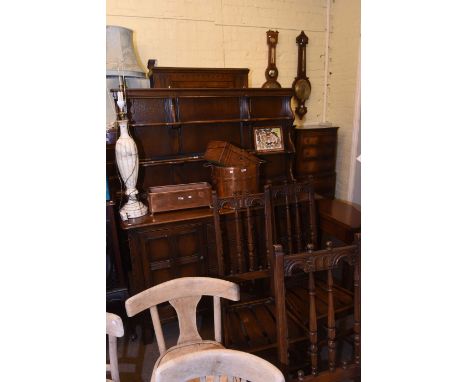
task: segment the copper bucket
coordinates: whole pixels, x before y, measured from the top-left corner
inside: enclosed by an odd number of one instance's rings
[[[228,197],[243,194],[259,193],[259,176],[260,170],[258,165],[252,164],[254,165],[250,165],[239,167],[230,167],[212,166],[212,181],[213,185],[216,190],[219,197]]]

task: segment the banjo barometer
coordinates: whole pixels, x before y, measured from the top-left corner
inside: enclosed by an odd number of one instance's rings
[[[311,85],[307,76],[306,75],[306,46],[308,43],[308,38],[302,30],[300,34],[296,38],[296,42],[298,45],[298,58],[297,75],[292,85],[294,96],[298,104],[295,110],[300,120],[307,112],[307,108],[305,105],[305,101],[310,97],[311,91]]]
[[[281,86],[277,80],[278,74],[278,70],[276,66],[276,46],[278,42],[278,36],[279,32],[270,30],[266,32],[267,36],[268,54],[268,65],[265,71],[265,76],[267,81],[262,85],[262,88],[281,88]]]

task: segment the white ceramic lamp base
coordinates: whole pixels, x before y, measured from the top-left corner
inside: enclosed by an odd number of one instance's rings
[[[120,128],[120,136],[116,143],[116,159],[119,171],[126,188],[125,194],[129,197],[127,202],[120,210],[120,216],[124,221],[130,218],[137,218],[146,215],[148,211],[148,209],[142,202],[138,201],[137,196],[138,192],[136,188],[138,173],[138,167],[139,165],[137,147],[134,141],[128,133],[128,120],[120,120],[118,121]]]
[[[139,201],[132,195],[129,199],[127,203],[121,208],[119,212],[122,219],[124,221],[128,220],[130,218],[137,218],[146,215],[148,211],[148,209],[146,205]]]

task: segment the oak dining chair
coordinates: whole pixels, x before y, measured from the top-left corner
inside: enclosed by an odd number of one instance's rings
[[[280,370],[270,363],[259,357],[249,353],[228,349],[214,349],[195,353],[187,354],[169,361],[164,364],[154,372],[151,381],[154,382],[184,382],[188,381],[213,382],[232,382],[236,381],[266,382],[285,382],[284,377]]]
[[[269,205],[264,193],[244,194],[219,198],[215,190],[212,195],[213,215],[213,221],[218,269],[218,276],[239,284],[241,297],[240,302],[227,302],[223,304],[224,343],[227,347],[239,350],[248,350],[252,354],[275,346],[274,302],[272,297],[271,272],[271,260],[268,243],[272,241],[267,237],[271,231],[268,227],[271,221]]]
[[[273,260],[273,244],[282,244],[287,254],[300,251],[311,245],[317,249],[318,241],[314,183],[310,180],[303,182],[285,182],[274,185],[266,185],[263,193],[241,195],[219,198],[214,190],[212,197],[216,251],[219,276],[239,284],[241,292],[241,301],[236,303],[226,303],[223,312],[224,343],[226,347],[257,354],[275,348],[277,335],[276,328],[272,264]],[[301,328],[308,323],[299,312],[307,298],[307,289],[304,285],[304,277],[297,277],[288,282],[288,304],[287,309],[297,316],[296,320],[290,322],[290,335],[295,341],[304,340]],[[344,304],[340,302],[339,309]]]
[[[106,372],[110,372],[112,380],[107,379],[107,381],[120,382],[119,370],[118,367],[117,344],[117,337],[121,337],[124,335],[124,331],[123,324],[121,318],[117,315],[110,313],[106,313],[106,333],[108,337],[109,349],[109,359],[110,363],[106,365]]]
[[[148,308],[150,311],[160,355],[155,364],[154,371],[161,365],[170,360],[185,354],[190,354],[210,349],[223,349],[222,340],[221,298],[238,301],[240,297],[238,285],[232,282],[215,278],[203,277],[184,277],[164,282],[131,297],[125,303],[127,313],[130,318]],[[196,318],[197,306],[202,296],[212,296],[214,312],[214,334],[215,340],[203,340],[198,332]],[[176,345],[167,349],[157,306],[168,301],[176,311],[179,325],[179,337]]]
[[[274,251],[275,259],[274,270],[277,328],[278,337],[277,350],[281,369],[286,375],[298,371],[298,376],[289,380],[293,382],[305,381],[336,382],[349,379],[360,380],[360,365],[361,361],[360,342],[360,235],[356,234],[355,244],[339,247],[333,247],[329,241],[325,249],[314,251],[312,245],[305,251],[285,255],[285,251],[281,245],[274,245]],[[308,350],[309,366],[305,373],[301,370],[293,370],[291,363],[292,345],[288,331],[288,322],[294,317],[287,312],[286,281],[298,272],[308,276],[308,312],[304,312],[308,322],[305,331],[309,343]],[[347,360],[338,357],[338,340],[345,341],[348,336],[342,337],[337,334],[337,302],[341,297],[342,290],[334,283],[333,271],[343,262],[347,262],[353,271],[353,289],[352,334],[350,339],[353,345],[353,350],[351,355],[346,356]],[[319,278],[320,273],[325,273],[325,285]],[[321,311],[325,312],[324,320],[320,320]]]

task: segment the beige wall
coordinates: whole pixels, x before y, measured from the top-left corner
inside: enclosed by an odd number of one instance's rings
[[[124,26],[134,30],[134,40],[138,56],[145,69],[148,58],[157,58],[159,66],[217,67],[246,67],[250,69],[249,78],[249,87],[260,87],[265,81],[264,73],[267,63],[266,30],[271,29],[279,31],[279,40],[277,48],[277,66],[279,70],[278,80],[283,87],[290,87],[297,72],[297,46],[294,38],[303,30],[310,37],[307,52],[307,72],[313,88],[310,102],[306,105],[309,110],[304,122],[297,120],[298,124],[321,120],[324,73],[324,50],[326,18],[326,0],[320,0],[172,0],[107,0],[107,24]]]
[[[360,45],[360,0],[337,0],[331,2],[330,19],[329,65],[328,86],[329,91],[327,101],[327,120],[340,127],[338,131],[338,140],[336,198],[347,199],[350,179],[350,167],[355,158],[352,158],[353,125],[355,117],[355,104]]]
[[[134,41],[138,58],[145,69],[149,58],[158,59],[158,66],[221,67],[246,67],[250,69],[248,86],[259,87],[265,82],[264,72],[267,64],[266,30],[271,29],[279,31],[279,42],[277,48],[277,66],[279,70],[278,80],[283,87],[290,87],[297,72],[297,47],[295,39],[302,29],[310,37],[307,49],[307,74],[312,85],[312,95],[306,103],[308,112],[302,121],[296,119],[295,123],[299,126],[326,120],[340,126],[340,137],[346,140],[339,145],[338,192],[340,197],[344,197],[342,190],[347,184],[348,169],[343,154],[349,151],[349,131],[353,117],[352,99],[354,95],[350,89],[356,75],[356,53],[354,49],[359,37],[355,32],[359,30],[359,0],[341,0],[331,1],[331,23],[329,70],[335,73],[325,77],[325,57],[327,14],[327,0],[129,0],[107,0],[107,24],[124,26],[134,30]],[[330,80],[327,107],[327,115],[323,116],[324,80]],[[344,23],[338,26],[334,23]]]

